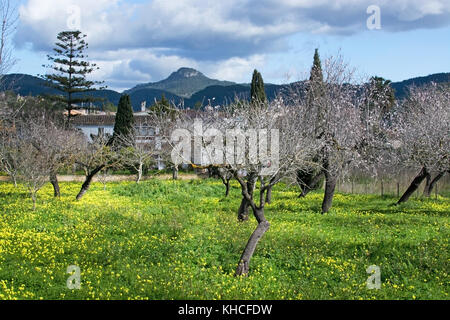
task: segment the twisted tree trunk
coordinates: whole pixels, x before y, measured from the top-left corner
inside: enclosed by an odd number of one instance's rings
[[[54,190],[54,197],[60,197],[60,189],[56,173],[54,172],[52,172],[49,178]]]
[[[249,264],[257,245],[259,241],[265,233],[269,228],[270,226],[269,222],[265,219],[264,214],[264,208],[255,210],[255,217],[261,216],[262,218],[258,223],[257,227],[252,234],[242,254],[237,268],[235,272],[235,276],[247,275],[249,271]]]
[[[223,178],[222,176],[222,181],[226,188],[225,197],[228,197],[230,189],[230,179],[226,178]]]
[[[88,190],[90,187],[90,185],[94,176],[106,166],[104,164],[97,167],[87,175],[83,184],[79,192],[76,197],[76,200],[80,200]]]
[[[423,195],[427,197],[430,197],[432,191],[437,182],[444,176],[446,172],[445,171],[441,171],[436,175],[434,179],[431,180],[431,174],[429,180],[427,176],[427,179]]]
[[[244,221],[248,220],[249,214],[250,200],[249,200],[243,195],[240,206],[238,212],[238,220],[240,221]],[[257,176],[250,172],[250,176],[247,182],[247,191],[251,198],[253,198],[253,194],[256,182]]]
[[[419,173],[413,180],[410,185],[405,192],[401,197],[396,204],[399,204],[407,201],[410,197],[419,187],[423,180],[427,177],[428,173],[428,169],[424,166]]]

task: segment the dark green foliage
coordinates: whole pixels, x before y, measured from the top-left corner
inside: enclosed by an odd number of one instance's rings
[[[176,115],[177,111],[177,109],[171,106],[171,104],[166,98],[164,94],[162,94],[161,100],[155,102],[155,104],[150,107],[150,114],[154,114],[157,116],[168,116],[174,119]]]
[[[94,86],[102,82],[86,80],[86,76],[99,67],[84,60],[88,57],[83,52],[89,47],[85,39],[86,35],[78,31],[62,31],[57,36],[58,41],[55,43],[54,56],[48,55],[48,59],[52,65],[44,66],[53,70],[54,72],[40,77],[48,82],[45,83],[62,94],[53,96],[54,99],[66,104],[66,109],[68,113],[66,122],[70,123],[71,113],[76,104],[86,103],[96,101],[92,96],[82,95],[84,93],[95,90]]]
[[[323,82],[323,75],[322,70],[320,57],[318,51],[317,47],[315,50],[313,61],[313,65],[311,69],[310,76],[310,81],[321,82]]]
[[[323,75],[320,58],[317,48],[315,50],[312,69],[311,67],[310,77],[307,89],[307,94],[306,101],[308,109],[313,110],[317,110],[317,114],[316,135],[319,136],[323,133],[323,129],[326,110],[324,110],[324,104],[322,98],[326,92],[326,88],[325,84],[323,80]]]
[[[250,94],[250,98],[252,103],[264,103],[268,100],[267,99],[265,91],[264,84],[261,74],[255,69],[252,78]]]
[[[118,109],[117,106],[110,102],[105,102],[107,103],[104,103],[102,107],[102,111],[109,112],[117,112]]]
[[[114,131],[113,136],[113,141],[117,142],[116,136],[127,136],[132,134],[133,128],[134,123],[133,112],[131,105],[130,96],[126,94],[121,96],[119,101],[118,108],[115,119]]]
[[[375,90],[371,97],[373,101],[372,105],[376,103],[381,107],[384,113],[389,112],[393,107],[395,103],[395,93],[391,86],[391,81],[385,79],[381,77],[375,76],[370,79],[371,83],[375,85]]]

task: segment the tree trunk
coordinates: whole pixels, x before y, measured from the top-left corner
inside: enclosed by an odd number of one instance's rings
[[[178,166],[174,166],[173,169],[173,176],[172,174],[173,180],[177,180],[178,178]]]
[[[299,198],[306,197],[307,194],[311,191],[318,188],[319,187],[318,184],[320,182],[322,174],[324,173],[320,172],[314,176],[313,177],[309,185],[305,184],[306,183],[301,183],[301,192],[299,196]]]
[[[252,234],[242,254],[238,265],[235,274],[236,276],[247,275],[249,271],[249,264],[258,243],[261,238],[269,228],[270,226],[269,222],[264,218],[264,208],[256,209],[255,216],[259,222],[257,227]]]
[[[238,220],[240,221],[244,221],[248,220],[249,214],[249,208],[250,204],[249,203],[246,199],[245,197],[242,197],[241,203],[239,208],[238,211]]]
[[[230,189],[230,180],[228,179],[226,179],[224,185],[225,183],[226,190],[225,197],[228,197]]]
[[[265,197],[265,202],[269,204],[271,203],[272,195],[272,188],[271,186],[267,188],[266,199]]]
[[[431,183],[432,177],[430,173],[429,172],[426,174],[425,181],[425,185],[423,193],[424,196],[427,196],[427,192]]]
[[[419,173],[413,180],[408,188],[398,201],[396,204],[399,204],[407,201],[412,194],[417,190],[422,182],[426,177],[428,173],[426,167],[423,167]]]
[[[104,165],[100,165],[100,166],[96,168],[87,175],[83,184],[82,185],[81,189],[77,195],[76,198],[76,200],[80,200],[82,198],[89,188],[91,183],[94,176],[106,166]]]
[[[56,173],[51,173],[50,176],[50,181],[53,187],[54,191],[54,197],[60,197],[60,189]]]
[[[139,163],[139,166],[137,172],[137,176],[136,183],[139,183],[142,177],[143,165],[142,163]]]
[[[243,195],[242,199],[238,212],[238,220],[240,221],[244,221],[248,220],[250,203]],[[256,176],[252,174],[251,175],[247,182],[247,191],[252,198],[253,198],[253,194],[256,182]]]
[[[336,175],[331,172],[330,171],[325,169],[325,177],[326,181],[325,188],[324,196],[322,204],[322,214],[328,212],[332,205],[337,179]]]
[[[31,192],[32,204],[33,202],[32,210],[35,211],[36,209],[36,201],[37,199],[36,194],[35,192]]]
[[[429,197],[430,197],[432,191],[437,182],[445,175],[445,171],[441,171],[436,175],[434,179],[432,179],[433,180],[427,178],[427,183],[424,190],[424,196]],[[431,178],[431,176],[429,177]]]

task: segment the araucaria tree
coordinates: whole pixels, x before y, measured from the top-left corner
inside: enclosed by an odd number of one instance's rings
[[[85,60],[89,57],[83,52],[88,49],[88,44],[85,40],[86,36],[79,31],[62,31],[57,36],[58,41],[55,44],[54,55],[47,55],[51,65],[43,66],[52,70],[41,78],[48,81],[48,85],[58,90],[62,93],[53,98],[65,104],[67,113],[67,124],[69,124],[72,114],[72,110],[75,109],[77,104],[92,102],[96,99],[86,93],[96,90],[95,86],[102,83],[98,81],[91,81],[86,78],[89,74],[98,69],[96,65]]]

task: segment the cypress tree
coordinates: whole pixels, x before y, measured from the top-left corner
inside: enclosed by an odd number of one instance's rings
[[[255,69],[253,73],[251,85],[251,93],[250,91],[251,97],[251,102],[254,103],[265,103],[267,102],[267,98],[265,92],[264,83],[261,74]]]
[[[324,126],[325,112],[323,104],[321,100],[325,93],[325,85],[323,81],[323,75],[320,58],[317,48],[315,51],[313,61],[313,65],[311,69],[306,99],[307,108],[311,111],[316,111],[315,137],[319,138],[324,134]],[[297,181],[302,190],[299,197],[304,197],[312,190],[319,189],[323,182],[323,170],[318,171],[313,168],[306,167],[297,171]],[[316,155],[313,159],[316,161],[320,161],[320,155]]]
[[[323,80],[323,75],[320,58],[317,47],[315,50],[313,61],[313,65],[311,69],[309,83],[307,91],[307,107],[311,110],[317,110],[316,136],[320,136],[323,134],[323,130],[325,115],[326,110],[323,109],[324,107],[321,102],[322,98],[326,93],[325,91],[326,87]]]
[[[311,69],[310,76],[310,81],[313,81],[322,83],[323,81],[323,75],[322,70],[320,57],[318,51],[317,47],[315,50],[313,61],[313,65]]]
[[[126,94],[121,96],[118,105],[118,109],[116,114],[115,121],[113,137],[113,141],[118,140],[114,137],[121,136],[126,136],[130,135],[133,131],[134,122],[133,113],[130,96]]]

